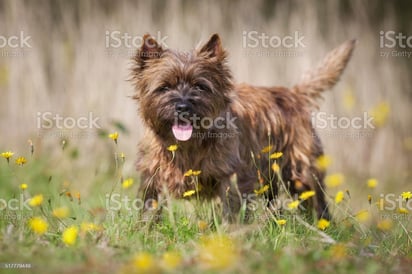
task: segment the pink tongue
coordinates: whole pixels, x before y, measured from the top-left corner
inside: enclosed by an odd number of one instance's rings
[[[175,124],[172,126],[172,130],[174,135],[177,140],[182,141],[186,141],[190,139],[192,134],[193,129],[192,125],[181,125]]]

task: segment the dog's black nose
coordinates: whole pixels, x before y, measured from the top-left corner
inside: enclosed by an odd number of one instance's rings
[[[179,113],[184,113],[189,111],[189,105],[185,103],[177,103],[175,107],[175,110]]]

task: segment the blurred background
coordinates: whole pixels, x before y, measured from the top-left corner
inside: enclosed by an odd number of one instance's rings
[[[399,42],[390,48],[391,39],[383,36],[390,31],[412,36],[412,3],[408,1],[273,1],[266,0],[246,1],[167,1],[163,0],[145,1],[35,1],[13,0],[0,2],[0,151],[10,150],[20,155],[30,156],[29,139],[34,143],[34,156],[53,163],[52,167],[67,171],[70,180],[86,185],[98,171],[110,170],[113,159],[113,145],[107,137],[110,132],[119,131],[118,150],[126,154],[125,172],[135,176],[134,166],[136,147],[143,130],[137,114],[137,104],[130,98],[134,93],[130,80],[131,59],[146,32],[163,41],[163,46],[187,50],[205,41],[213,33],[218,32],[229,55],[228,62],[237,81],[261,85],[277,85],[290,87],[297,83],[304,72],[317,64],[327,52],[349,39],[357,38],[358,42],[354,55],[339,84],[331,91],[326,92],[320,111],[337,118],[349,119],[366,115],[374,117],[374,128],[369,127],[358,129],[343,126],[337,129],[329,123],[327,127],[317,129],[332,161],[329,172],[342,172],[352,178],[366,179],[373,176],[383,183],[378,186],[382,190],[404,189],[411,183],[412,121],[411,101],[412,97],[411,61],[412,46],[402,48]],[[259,35],[283,38],[292,36],[293,47],[271,44],[256,40]],[[74,161],[58,161],[63,145]],[[84,118],[80,127],[71,122]],[[97,121],[82,129],[85,122]],[[52,120],[57,115],[65,120]]]

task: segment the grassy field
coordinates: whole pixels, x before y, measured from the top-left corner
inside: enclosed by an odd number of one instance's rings
[[[163,210],[159,219],[142,218],[138,203],[134,203],[139,183],[136,177],[124,177],[122,167],[131,159],[118,150],[117,144],[106,135],[98,140],[110,147],[110,158],[101,160],[107,164],[107,169],[89,171],[93,176],[86,189],[84,182],[70,182],[70,173],[84,171],[58,168],[62,165],[74,164],[82,154],[77,151],[74,145],[62,143],[55,146],[60,158],[51,161],[44,155],[31,154],[29,145],[26,151],[14,151],[13,155],[2,154],[0,165],[1,202],[0,241],[2,272],[7,273],[221,273],[328,273],[406,273],[411,272],[412,252],[411,223],[406,200],[410,193],[396,193],[402,204],[391,210],[385,210],[389,204],[375,189],[382,182],[358,178],[351,178],[342,174],[332,174],[326,179],[334,220],[321,223],[303,209],[294,209],[284,195],[284,211],[269,210],[255,202],[251,221],[228,224],[221,221],[219,201],[201,202],[193,195],[191,200],[171,200],[165,196],[166,203],[161,203]],[[357,200],[356,207],[363,209],[354,211],[352,195],[360,194],[365,198]],[[77,178],[89,177],[77,173]],[[300,204],[306,197],[299,197]]]

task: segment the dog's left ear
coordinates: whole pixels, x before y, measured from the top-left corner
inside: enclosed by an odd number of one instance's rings
[[[216,33],[211,36],[206,44],[200,49],[199,53],[205,55],[210,58],[216,58],[220,61],[224,59],[226,55],[225,51],[222,47],[221,40],[218,34],[217,35]]]
[[[145,34],[143,38],[143,42],[141,47],[134,58],[141,71],[145,68],[147,61],[150,60],[160,58],[161,54],[163,53],[163,49],[162,48],[157,42],[157,41],[148,34]]]

